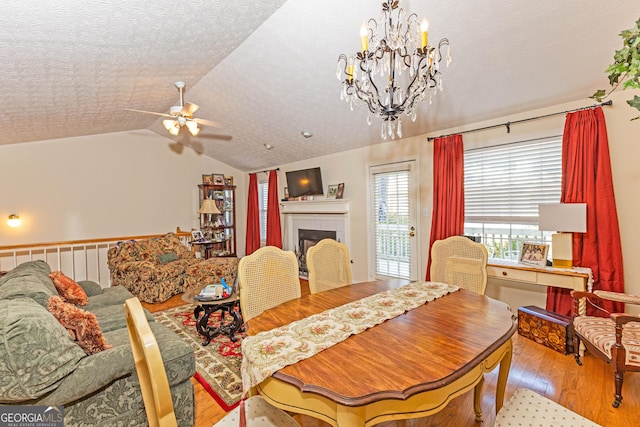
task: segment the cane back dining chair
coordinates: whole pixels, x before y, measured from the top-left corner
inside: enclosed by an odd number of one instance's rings
[[[431,261],[430,276],[431,280],[454,285],[471,290],[479,294],[485,294],[487,282],[487,274],[486,267],[489,254],[483,244],[474,242],[464,236],[453,236],[442,240],[438,240],[433,243],[431,251]]]
[[[301,296],[301,291],[299,277],[298,261],[296,255],[290,251],[284,251],[274,246],[268,246],[259,249],[252,254],[241,258],[238,268],[238,282],[241,311],[245,322],[267,310],[280,304]]]
[[[177,426],[177,420],[175,414],[168,380],[158,344],[153,333],[150,328],[141,304],[137,298],[130,298],[124,302],[124,307],[129,337],[148,421],[150,427],[172,427]]]
[[[352,284],[352,278],[349,251],[345,244],[336,241],[332,239],[323,239],[315,245],[308,249],[306,259],[310,293],[315,293]]]
[[[640,296],[597,290],[592,293],[577,291],[572,291],[571,294],[574,300],[572,325],[574,345],[574,356],[578,365],[582,365],[579,352],[580,342],[584,343],[587,350],[609,364],[613,365],[615,391],[612,406],[618,408],[622,400],[622,386],[625,372],[640,371],[640,316],[623,313],[609,313],[601,307],[601,300],[607,300],[621,302],[628,304],[640,305]],[[606,314],[610,317],[579,316],[579,306],[581,298],[586,298],[587,304]]]

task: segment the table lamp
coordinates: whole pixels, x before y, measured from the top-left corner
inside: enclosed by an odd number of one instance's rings
[[[553,267],[566,268],[572,268],[572,232],[586,232],[586,203],[560,203],[556,204],[539,204],[539,231],[553,231],[552,240]]]
[[[213,227],[212,220],[212,215],[217,215],[221,214],[221,213],[216,204],[215,200],[211,199],[204,199],[198,213],[207,215],[204,223],[205,233],[207,234],[211,234],[211,228]],[[207,236],[208,239],[212,236]]]

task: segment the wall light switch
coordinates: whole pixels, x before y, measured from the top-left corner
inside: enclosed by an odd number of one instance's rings
[[[425,218],[428,218],[429,214],[428,212],[428,208],[423,208],[422,212],[422,216]]]

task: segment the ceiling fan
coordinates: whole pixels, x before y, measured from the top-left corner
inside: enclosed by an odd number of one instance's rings
[[[168,114],[134,109],[126,109],[124,110],[155,115],[170,118],[163,120],[163,125],[172,136],[177,136],[182,128],[186,127],[192,136],[197,136],[200,131],[197,124],[214,127],[220,127],[215,123],[208,120],[193,117],[193,113],[200,107],[198,105],[184,102],[184,90],[186,86],[184,82],[176,82],[174,86],[178,89],[179,95],[179,105],[171,106]]]

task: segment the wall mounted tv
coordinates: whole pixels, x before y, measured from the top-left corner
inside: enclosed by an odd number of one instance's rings
[[[323,195],[323,186],[320,168],[318,167],[308,169],[286,172],[286,175],[288,191],[290,197],[297,197],[311,195]]]

